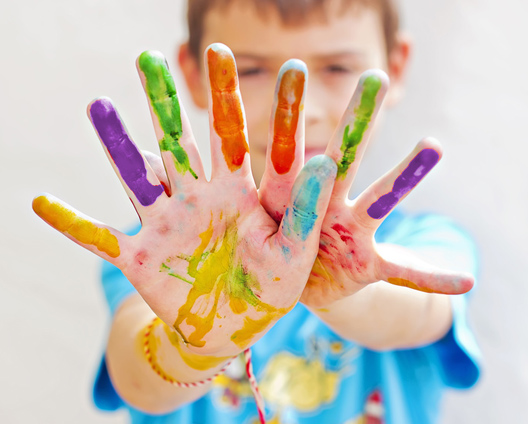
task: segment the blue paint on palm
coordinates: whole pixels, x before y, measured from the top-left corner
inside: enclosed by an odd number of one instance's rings
[[[308,237],[312,230],[318,216],[316,212],[318,200],[321,190],[321,183],[317,177],[318,176],[311,176],[304,184],[294,200],[292,213],[293,229],[300,236],[303,241]]]

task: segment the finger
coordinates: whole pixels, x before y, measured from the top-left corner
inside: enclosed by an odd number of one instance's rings
[[[155,51],[146,51],[141,54],[136,63],[141,80],[149,101],[149,106],[163,161],[168,175],[169,181],[176,182],[179,177],[193,179],[204,178],[204,173],[198,150],[191,129],[184,111],[180,104],[173,79],[164,56],[160,53]]]
[[[36,197],[33,201],[32,206],[35,213],[51,226],[81,246],[112,263],[117,264],[123,261],[121,246],[125,245],[127,236],[112,228],[94,220],[75,210],[71,207],[53,196],[48,194],[44,194]]]
[[[389,85],[388,76],[381,70],[370,70],[362,74],[351,100],[326,150],[325,154],[333,158],[338,166],[337,178],[334,188],[333,197],[346,198],[349,192],[373,128],[373,124]]]
[[[288,258],[292,250],[301,247],[314,245],[314,260],[317,253],[321,226],[326,212],[331,195],[337,169],[335,162],[327,156],[319,155],[308,161],[297,178],[292,189],[290,199],[283,218],[278,233],[284,255]]]
[[[215,43],[208,47],[205,52],[206,72],[209,78],[210,91],[209,114],[211,133],[211,146],[212,178],[221,175],[228,175],[235,172],[243,176],[251,174],[249,156],[249,151],[245,115],[239,88],[235,59],[230,49],[223,44]]]
[[[286,208],[293,184],[304,163],[304,95],[306,88],[308,72],[305,63],[294,59],[286,62],[280,70],[276,86],[274,102],[270,125],[270,135],[266,157],[266,168],[259,189],[259,194],[261,203],[268,213],[279,222]]]
[[[94,100],[88,107],[88,115],[101,141],[107,155],[116,173],[120,177],[122,184],[140,216],[144,216],[148,207],[152,205],[161,197],[166,197],[163,187],[153,171],[148,164],[137,147],[128,135],[124,126],[110,99],[105,97]]]
[[[166,194],[169,196],[171,195],[170,189],[170,185],[163,162],[160,156],[148,151],[143,150],[142,153],[144,157],[158,178],[160,182],[164,188]]]
[[[373,228],[377,228],[394,207],[412,191],[418,184],[433,168],[441,158],[442,154],[442,150],[440,145],[435,139],[425,139],[420,142],[409,156],[391,171],[382,177],[365,190],[355,201],[354,208],[359,221],[364,225]]]
[[[391,249],[384,249],[383,246],[377,246],[382,256],[381,261],[379,279],[395,285],[401,286],[428,293],[452,294],[462,294],[468,292],[474,286],[474,278],[471,274],[446,270],[433,266],[406,252],[404,264],[396,259],[394,253],[391,253]]]

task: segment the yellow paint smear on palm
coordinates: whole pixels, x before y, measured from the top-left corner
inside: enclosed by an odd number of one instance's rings
[[[222,235],[213,240],[213,220],[211,219],[209,226],[200,236],[201,242],[190,259],[187,274],[194,279],[186,300],[185,304],[180,307],[174,327],[183,338],[186,343],[196,347],[202,347],[207,343],[203,339],[207,333],[212,330],[218,309],[220,300],[227,302],[234,313],[239,314],[246,312],[251,304],[257,311],[265,313],[264,317],[257,319],[245,318],[243,328],[235,332],[231,338],[239,347],[244,347],[253,339],[254,335],[264,330],[272,320],[286,313],[288,309],[284,308],[278,309],[264,303],[255,295],[254,290],[260,288],[255,276],[245,270],[243,264],[237,257],[238,236],[235,224],[228,224]],[[196,329],[187,337],[184,336],[180,327],[183,322]]]
[[[68,234],[80,243],[94,246],[99,250],[114,258],[120,256],[120,250],[117,238],[107,229],[98,226],[92,222],[80,216],[60,203],[49,199],[45,196],[39,196],[33,200],[33,211],[54,228],[61,232]]]
[[[167,326],[164,324],[164,330],[170,342],[178,351],[181,357],[187,365],[194,369],[204,371],[218,366],[230,359],[230,356],[225,357],[207,356],[195,354],[186,350],[186,348],[181,346],[180,336]]]

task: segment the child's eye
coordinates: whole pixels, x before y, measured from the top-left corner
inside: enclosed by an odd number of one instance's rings
[[[350,68],[350,67],[337,64],[333,64],[325,67],[325,71],[329,73],[335,73],[339,74],[340,73],[346,73],[346,74],[350,73],[354,73],[354,69]]]
[[[239,77],[252,77],[264,75],[266,71],[264,68],[260,67],[241,67],[243,68],[238,68],[238,71]]]

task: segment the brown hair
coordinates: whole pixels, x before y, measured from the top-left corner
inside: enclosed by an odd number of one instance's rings
[[[325,0],[252,0],[260,13],[265,14],[269,12],[271,7],[277,10],[284,25],[291,26],[300,25],[315,17],[320,17],[323,21],[326,17],[325,5],[329,2]],[[206,14],[215,7],[227,7],[234,0],[188,0],[188,8],[187,17],[189,32],[189,47],[192,55],[197,59],[201,57],[200,46],[204,29],[204,23]],[[399,28],[399,16],[395,0],[341,0],[341,5],[344,10],[350,6],[359,4],[365,7],[375,8],[379,12],[384,31],[387,54],[391,52],[395,42],[396,34]],[[316,15],[315,11],[322,12]]]

